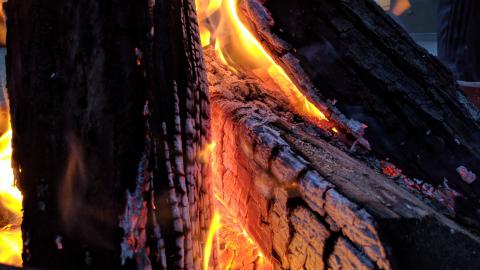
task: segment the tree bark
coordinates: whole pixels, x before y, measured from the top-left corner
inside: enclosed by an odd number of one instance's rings
[[[51,269],[112,269],[122,267],[129,269],[152,267],[156,269],[187,269],[199,268],[202,258],[203,235],[209,223],[211,208],[207,166],[196,158],[196,153],[209,139],[209,103],[193,1],[31,1],[11,1],[8,5],[7,77],[12,119],[14,171],[24,198],[24,217],[22,228],[24,242],[23,265]]]
[[[405,31],[371,0],[325,1],[321,0],[267,1],[250,0],[242,2],[243,18],[259,37],[277,61],[295,81],[309,98],[328,112],[333,120],[347,132],[353,133],[344,117],[357,120],[367,125],[364,136],[369,142],[373,152],[379,159],[388,160],[399,167],[407,175],[438,185],[446,183],[463,194],[457,201],[457,215],[466,222],[479,224],[480,216],[476,212],[480,190],[480,180],[467,184],[457,170],[461,165],[480,176],[480,113],[466,98],[447,69],[433,56],[414,42]]]

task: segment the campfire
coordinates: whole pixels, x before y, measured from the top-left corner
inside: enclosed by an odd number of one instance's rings
[[[327,269],[410,269],[464,268],[475,264],[480,250],[479,180],[480,142],[480,116],[442,64],[418,45],[372,0],[339,1],[207,0],[144,1],[143,6],[121,0],[113,4],[66,0],[48,5],[31,0],[8,2],[7,86],[10,107],[0,125],[0,264],[47,269]],[[410,1],[396,1],[389,11],[398,16],[411,7]]]
[[[260,78],[266,83],[274,84],[279,91],[287,98],[293,110],[320,125],[324,122],[328,122],[326,115],[307,99],[287,75],[281,66],[279,66],[265,50],[260,43],[247,28],[240,19],[238,11],[238,1],[234,0],[216,1],[199,1],[198,5],[200,26],[200,33],[202,42],[202,46],[210,45],[214,46],[219,58],[223,63],[240,72],[247,72]]]
[[[22,244],[21,232],[20,228],[22,216],[21,208],[22,196],[20,192],[15,186],[13,172],[11,168],[11,141],[12,133],[9,121],[8,113],[5,111],[0,111],[0,142],[0,247],[2,251],[0,253],[0,263],[12,265],[20,266],[22,262],[21,258]]]

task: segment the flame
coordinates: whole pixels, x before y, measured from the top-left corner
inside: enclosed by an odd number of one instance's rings
[[[242,269],[245,267],[244,263],[254,263],[254,269],[263,270],[269,270],[273,269],[272,263],[266,259],[259,247],[258,243],[253,238],[236,218],[233,212],[217,193],[215,195],[216,203],[216,207],[222,215],[222,227],[219,231],[218,234],[220,238],[219,241],[222,245],[223,248],[219,250],[219,261],[220,269]]]
[[[248,243],[253,244],[255,244],[255,242],[252,237],[251,237],[243,227],[241,227],[241,234],[244,236]],[[217,202],[221,204],[227,211],[230,211],[230,209],[226,203],[222,200],[218,194],[215,194],[215,198]],[[232,213],[228,213],[228,215],[232,217],[235,224],[239,224],[237,220],[233,218],[233,214]],[[262,257],[263,257],[263,255],[259,250],[258,254]]]
[[[209,268],[210,258],[212,253],[213,245],[213,241],[215,236],[217,232],[221,227],[221,218],[218,212],[216,211],[215,210],[212,220],[208,233],[204,249],[204,267],[203,265],[204,270],[208,270]]]
[[[204,248],[203,267],[204,270],[208,270],[209,268],[211,255],[212,253],[214,238],[216,234],[221,227],[222,226],[221,221],[221,215],[216,211],[215,211],[210,225],[205,244]],[[213,164],[212,155],[216,147],[217,143],[213,141],[204,146],[197,154],[197,158],[202,162],[209,163]]]
[[[213,141],[207,144],[201,149],[197,152],[197,160],[204,163],[208,163],[211,159],[212,154],[216,147],[216,143],[217,142]]]
[[[0,209],[4,209],[9,212],[7,219],[11,224],[7,225],[0,229],[0,263],[18,266],[22,266],[22,260],[21,256],[23,245],[21,231],[19,226],[22,218],[22,195],[18,189],[15,186],[13,171],[11,167],[11,157],[12,149],[11,144],[12,132],[9,119],[7,116],[8,125],[7,131],[0,136]]]
[[[323,112],[321,111],[303,95],[281,66],[276,63],[255,37],[241,21],[237,9],[238,0],[195,0],[199,22],[199,26],[202,46],[213,45],[219,60],[234,71],[241,70],[257,77],[268,85],[272,85],[279,90],[288,101],[295,112],[318,124],[329,121]],[[256,258],[256,268],[261,269],[273,269],[270,262],[265,258],[258,245],[245,229],[235,218],[228,206],[215,194],[217,204],[204,249],[204,270],[208,269],[213,245],[213,238],[216,233],[222,238],[218,240],[224,244],[224,248],[220,255],[220,261],[218,267],[222,269],[236,269],[235,264],[237,260]],[[212,142],[197,153],[197,157],[204,161],[212,163],[212,178],[220,178],[215,155],[211,156],[215,149],[216,143]],[[220,221],[220,215],[222,219],[222,225]]]
[[[0,46],[5,47],[6,45],[6,17],[4,13],[3,6],[3,2],[5,2],[6,1],[2,1],[0,4]]]
[[[391,13],[396,16],[400,16],[401,15],[406,11],[411,8],[411,4],[409,0],[396,0],[396,1],[395,5],[391,8]]]
[[[255,260],[256,269],[268,270],[272,269],[271,264],[265,257],[255,241],[235,218],[233,212],[221,198],[218,194],[214,194],[215,202],[215,210],[208,232],[204,248],[203,269],[208,270],[210,266],[215,236],[217,245],[216,250],[219,255],[219,260],[215,266],[215,269],[238,269],[235,264],[245,262],[252,262]],[[206,145],[197,153],[197,157],[204,162],[209,162],[213,172],[211,176],[214,179],[219,179],[219,170],[217,161],[214,153],[218,143],[214,140]],[[222,249],[218,246],[222,243]]]
[[[5,208],[11,212],[17,213],[21,211],[22,208],[21,203],[22,196],[20,192],[14,185],[14,181],[13,174],[10,163],[11,161],[11,151],[12,151],[10,142],[12,134],[10,128],[7,132],[0,137],[0,200],[0,204]]]
[[[226,63],[235,70],[239,68],[245,71],[250,72],[266,82],[272,82],[284,95],[297,113],[302,115],[316,123],[321,123],[328,120],[324,113],[308,100],[288,76],[282,67],[275,62],[255,37],[241,21],[238,13],[237,4],[237,0],[196,0],[197,5],[202,45],[204,46],[215,43],[215,50],[222,62]]]
[[[18,266],[22,266],[22,260],[21,256],[22,250],[22,238],[21,229],[17,226],[8,225],[0,229],[0,250],[1,248],[0,257],[0,263],[9,265]]]

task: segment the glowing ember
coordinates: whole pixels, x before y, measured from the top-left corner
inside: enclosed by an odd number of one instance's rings
[[[0,136],[0,214],[3,214],[0,218],[0,263],[18,266],[21,266],[22,262],[21,254],[22,250],[22,240],[21,231],[19,225],[21,223],[22,215],[22,196],[20,192],[15,186],[13,172],[11,166],[11,154],[12,150],[11,145],[12,132],[9,123],[8,117],[7,116],[8,126],[7,131]]]
[[[258,245],[255,241],[235,218],[234,214],[230,210],[217,194],[215,194],[215,210],[208,232],[204,248],[203,269],[207,270],[212,268],[217,269],[226,269],[230,270],[239,269],[248,269],[269,270],[273,269],[272,264],[265,258]],[[211,176],[214,180],[219,179],[216,156],[213,154],[217,145],[216,141],[213,141],[204,147],[198,152],[197,157],[203,162],[210,162],[213,174]],[[211,259],[214,248],[217,252],[218,260],[213,268]]]
[[[222,217],[222,226],[218,233],[218,245],[219,269],[226,269],[230,270],[237,269],[246,269],[269,270],[273,269],[273,266],[270,261],[266,259],[258,245],[255,241],[235,218],[234,215],[223,201],[216,194],[216,208]]]
[[[239,68],[246,72],[252,73],[267,83],[272,83],[277,86],[288,100],[296,112],[314,122],[320,123],[328,120],[324,114],[304,96],[282,68],[273,59],[262,46],[260,43],[241,21],[238,14],[237,5],[237,0],[197,0],[197,7],[199,16],[202,45],[204,46],[215,43],[215,50],[222,62],[226,63],[235,70]]]

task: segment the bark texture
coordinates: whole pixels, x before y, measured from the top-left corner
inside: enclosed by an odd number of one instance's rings
[[[448,181],[448,185],[464,195],[457,198],[456,210],[458,217],[477,227],[480,219],[477,212],[480,189],[480,180],[468,184],[457,170],[461,165],[480,176],[480,115],[477,109],[466,99],[450,73],[437,59],[415,43],[404,30],[371,0],[355,0],[333,1],[316,0],[270,1],[247,0],[242,2],[243,19],[247,22],[275,58],[286,70],[309,98],[332,113],[330,117],[348,130],[348,123],[337,115],[339,110],[348,118],[357,120],[367,125],[364,136],[370,143],[373,153],[380,159],[388,160],[399,167],[407,175],[438,186]]]
[[[203,234],[210,219],[210,196],[206,165],[196,158],[196,153],[209,138],[209,102],[193,1],[28,1],[13,1],[8,4],[8,36],[7,75],[13,130],[14,170],[24,197],[24,218],[22,226],[24,241],[23,261],[26,266],[50,269],[113,269],[118,268],[191,269],[201,267]]]
[[[235,214],[238,220],[258,243],[265,255],[281,269],[472,269],[480,262],[476,253],[480,251],[480,239],[466,229],[445,217],[441,209],[427,197],[415,196],[395,183],[394,179],[383,175],[379,160],[368,159],[349,151],[338,134],[332,136],[304,121],[301,116],[292,114],[286,100],[282,100],[275,89],[270,89],[257,80],[228,70],[216,61],[206,61],[211,92],[212,112],[212,138],[218,142],[214,163],[216,192]]]

